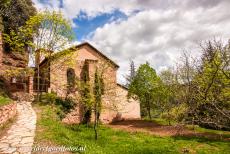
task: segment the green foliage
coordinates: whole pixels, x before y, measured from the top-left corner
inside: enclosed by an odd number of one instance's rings
[[[91,91],[91,86],[93,85],[90,85],[89,78],[88,66],[89,65],[85,64],[82,71],[82,78],[81,76],[82,82],[80,83],[81,93],[81,101],[84,106],[85,106],[85,110],[91,110],[93,105],[93,95]]]
[[[0,106],[3,106],[8,104],[12,102],[12,100],[10,98],[2,96],[0,96]]]
[[[128,97],[132,97],[139,100],[143,109],[147,112],[150,119],[151,119],[151,109],[154,107],[156,107],[158,102],[157,97],[160,86],[160,79],[157,75],[154,69],[150,67],[149,63],[145,63],[147,64],[142,64],[138,69],[134,78],[129,86]]]
[[[11,29],[10,28],[10,33],[6,33],[4,38],[6,42],[10,45],[11,49],[11,50],[16,51],[20,50],[21,51],[25,50],[25,47],[30,47],[35,55],[35,53],[38,49],[41,55],[39,56],[46,56],[44,57],[51,56],[51,55],[53,51],[59,51],[64,50],[65,46],[71,41],[72,41],[74,37],[70,21],[64,18],[63,14],[61,12],[49,11],[43,11],[45,12],[40,12],[35,15],[31,17],[26,21],[25,25],[20,27],[19,26],[17,30]]]
[[[104,94],[104,85],[102,75],[101,76],[96,68],[94,83],[94,99],[95,103],[94,101],[95,105],[94,110],[98,110],[97,111],[99,115],[101,111],[102,95]]]
[[[56,103],[57,95],[57,94],[52,92],[50,93],[45,93],[41,95],[41,102],[44,104],[55,104]]]
[[[45,93],[41,95],[41,104],[45,105],[49,105],[56,106],[56,113],[59,115],[60,119],[63,119],[67,113],[69,113],[71,110],[72,108],[73,110],[76,105],[76,104],[74,100],[70,98],[66,98],[64,99],[60,97],[58,97],[56,93],[50,92],[52,93]]]
[[[169,70],[165,70],[160,73],[160,77],[162,81],[161,83],[161,87],[159,90],[159,95],[158,95],[160,103],[159,107],[161,110],[162,111],[161,116],[164,118],[168,120],[168,121],[170,125],[171,121],[176,121],[178,122],[180,118],[177,117],[181,117],[184,112],[182,114],[180,111],[181,104],[178,104],[177,97],[177,93],[179,89],[178,86],[178,80],[177,82],[176,76],[172,71],[168,69]],[[179,109],[179,112],[175,112],[175,111]],[[182,106],[184,105],[183,103]],[[183,109],[182,111],[184,111]]]
[[[98,128],[100,116],[102,108],[102,96],[104,93],[104,84],[102,76],[104,74],[100,74],[97,68],[95,72],[94,85],[94,108],[93,106],[94,114],[94,124],[95,138],[97,141],[98,137],[98,130],[97,130]]]
[[[167,111],[162,113],[162,118],[164,118],[168,120],[170,124],[171,121],[176,121],[177,123],[183,121],[185,117],[184,118],[185,114],[186,113],[188,112],[188,108],[186,104],[180,104],[180,105],[172,107]]]
[[[194,102],[190,106],[194,111],[196,123],[208,127],[222,129],[226,129],[230,130],[230,92],[229,94],[230,88],[230,79],[228,75],[230,71],[229,68],[229,63],[230,55],[229,48],[223,47],[217,42],[217,44],[209,42],[205,48],[202,58],[202,62],[199,71],[195,76],[193,82],[194,89],[198,92],[193,95]]]
[[[8,34],[9,34],[11,29],[16,30],[20,27],[26,24],[24,23],[32,16],[36,14],[36,9],[33,5],[33,4],[32,0],[1,0],[0,7],[0,17],[2,21],[2,29],[0,29],[2,31],[4,28],[4,32]]]
[[[55,104],[61,107],[59,108],[65,113],[69,113],[71,110],[72,108],[73,110],[76,105],[75,101],[73,99],[69,98],[61,99],[63,98],[58,97],[56,100]]]
[[[213,41],[214,42],[209,41],[208,43],[204,45],[202,49],[203,53],[200,59],[193,59],[187,54],[183,54],[182,60],[179,64],[176,71],[169,70],[162,72],[160,76],[163,82],[163,95],[165,99],[160,99],[163,110],[162,118],[163,117],[170,120],[182,121],[193,125],[197,124],[200,126],[216,129],[221,129],[230,130],[230,120],[230,92],[230,72],[229,68],[230,64],[230,44],[223,45],[219,42]]]
[[[10,51],[14,51],[21,52],[21,53],[25,52],[25,46],[26,44],[24,38],[19,35],[20,31],[17,32],[13,30],[10,30],[9,34],[5,33],[3,35],[4,41],[11,46],[9,46],[10,50]]]
[[[86,63],[83,67],[82,74],[81,73],[80,90],[80,96],[81,104],[83,105],[82,109],[83,107],[83,119],[82,123],[84,123],[89,124],[90,122],[92,112],[93,104],[93,95],[91,89],[91,85],[89,81],[89,77],[88,66]]]

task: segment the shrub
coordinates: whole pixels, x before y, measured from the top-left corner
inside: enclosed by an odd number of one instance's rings
[[[73,99],[69,98],[63,99],[59,97],[55,100],[57,101],[54,103],[58,106],[60,106],[61,110],[66,113],[69,113],[71,109],[73,109],[75,105],[75,103]]]
[[[183,121],[186,111],[187,113],[187,108],[186,104],[182,104],[180,105],[179,105],[170,109],[170,111],[162,113],[161,117],[168,120],[169,121],[176,121],[178,122]]]
[[[42,94],[41,98],[41,102],[45,104],[55,104],[57,97],[56,93],[50,92],[52,93],[48,93]]]
[[[3,106],[9,104],[12,100],[10,98],[2,96],[0,96],[0,106]]]
[[[41,103],[47,105],[55,105],[56,107],[56,112],[60,119],[63,119],[67,113],[68,113],[75,107],[75,103],[73,99],[69,98],[65,98],[65,99],[61,97],[58,97],[56,93],[52,92],[50,93],[46,93],[42,94],[41,99]]]

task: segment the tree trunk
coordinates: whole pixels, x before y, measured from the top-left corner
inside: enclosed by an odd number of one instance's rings
[[[95,115],[94,128],[95,136],[95,140],[99,139],[98,138],[97,125],[97,110],[95,108]]]
[[[168,113],[168,124],[171,125],[170,114],[169,115],[169,110],[167,111]]]
[[[152,120],[151,113],[151,109],[149,101],[148,100],[147,106],[148,104],[147,109],[148,115],[150,120]]]
[[[40,98],[40,68],[38,63],[37,66],[37,100],[39,103],[41,99]]]
[[[97,128],[98,124],[97,120],[98,118],[97,117],[98,113],[97,102],[95,102],[94,113],[94,128],[95,136],[95,140],[99,139],[98,138],[98,133]]]

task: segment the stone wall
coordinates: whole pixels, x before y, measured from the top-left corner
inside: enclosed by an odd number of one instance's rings
[[[8,120],[13,118],[14,116],[15,118],[16,112],[16,105],[17,107],[16,103],[10,103],[12,104],[5,105],[0,107],[0,126],[7,122]]]
[[[140,109],[140,104],[138,100],[135,100],[131,98],[129,100],[127,97],[128,93],[128,89],[127,89],[121,85],[118,84],[116,90],[117,91],[117,95],[116,102],[118,102],[117,106],[118,108],[119,117],[117,118],[126,119],[139,119],[141,118]]]

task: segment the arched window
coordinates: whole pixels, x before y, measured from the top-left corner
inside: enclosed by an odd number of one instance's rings
[[[75,88],[75,81],[76,77],[75,76],[75,72],[73,68],[68,68],[67,71],[67,88],[68,92],[74,92]]]

